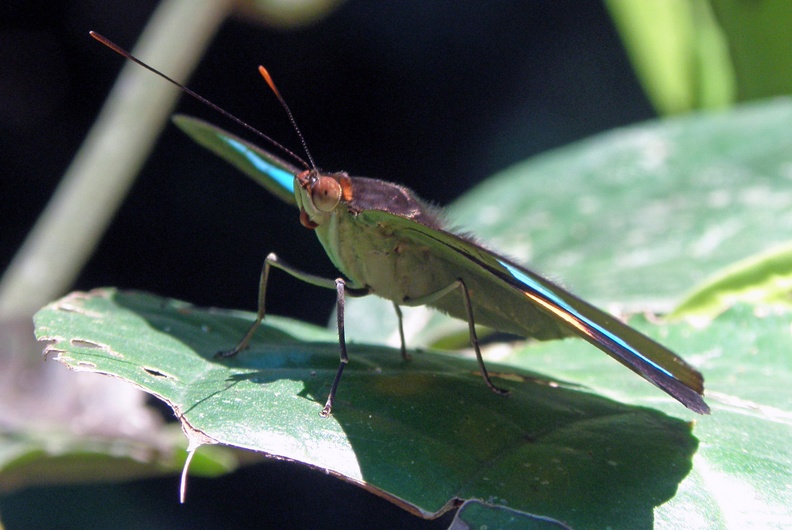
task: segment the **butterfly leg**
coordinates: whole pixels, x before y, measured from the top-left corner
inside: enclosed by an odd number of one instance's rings
[[[502,395],[509,395],[509,390],[500,388],[493,383],[486,368],[480,349],[478,337],[475,328],[475,323],[472,305],[468,289],[462,278],[457,278],[457,280],[445,287],[427,295],[419,298],[405,300],[405,305],[417,306],[430,304],[458,289],[462,294],[468,322],[470,342],[474,349],[483,379],[489,388],[496,393]]]
[[[313,285],[325,288],[335,289],[337,293],[337,305],[340,364],[332,385],[327,402],[320,415],[324,417],[329,416],[340,379],[348,360],[346,348],[344,328],[344,306],[345,294],[358,297],[370,294],[370,290],[366,288],[357,288],[348,286],[344,280],[339,278],[335,280],[324,278],[299,270],[279,259],[276,254],[271,253],[265,259],[260,278],[258,300],[258,307],[256,319],[240,342],[231,350],[217,352],[216,357],[222,358],[234,356],[248,347],[250,341],[263,320],[266,312],[266,290],[271,267],[276,267],[296,278]]]
[[[347,353],[345,337],[345,294],[355,297],[360,297],[371,293],[369,288],[353,288],[348,286],[343,278],[339,278],[333,281],[337,294],[337,325],[339,344],[340,361],[338,369],[333,381],[325,406],[320,412],[320,416],[325,417],[330,416],[338,386],[340,382],[342,374],[349,360]]]
[[[407,361],[411,360],[411,356],[406,349],[406,344],[404,331],[403,324],[403,315],[398,303],[392,302],[398,319],[398,329],[400,337],[401,353],[403,360]]]
[[[340,278],[335,280],[337,296],[337,324],[340,354],[340,361],[338,369],[334,379],[325,405],[319,416],[326,417],[330,416],[336,393],[344,369],[348,363],[348,357],[346,349],[344,323],[345,299],[344,295],[345,291],[345,281]]]
[[[229,350],[217,352],[215,356],[219,358],[224,358],[234,356],[248,347],[249,343],[265,316],[266,292],[269,274],[271,267],[276,267],[299,279],[311,284],[321,287],[335,289],[335,281],[312,275],[298,270],[279,259],[276,254],[270,253],[265,260],[260,277],[258,299],[258,306],[256,319],[242,339],[235,347]]]

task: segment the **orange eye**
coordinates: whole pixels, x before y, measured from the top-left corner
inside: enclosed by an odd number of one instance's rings
[[[340,200],[341,196],[341,187],[337,181],[329,177],[320,177],[316,183],[311,187],[311,201],[316,209],[323,212],[330,212],[336,207]]]

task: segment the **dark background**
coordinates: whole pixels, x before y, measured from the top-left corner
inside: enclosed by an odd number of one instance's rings
[[[268,67],[291,107],[319,167],[404,183],[432,202],[446,204],[484,178],[529,156],[605,130],[653,117],[606,11],[597,2],[499,0],[491,2],[465,0],[455,2],[349,1],[325,19],[309,27],[290,31],[269,29],[238,19],[224,24],[188,86],[297,151],[300,146],[283,113],[255,70],[258,63]],[[74,288],[85,289],[106,285],[147,290],[202,305],[254,309],[261,261],[271,250],[303,269],[330,277],[337,276],[314,236],[299,224],[297,213],[193,143],[172,126],[167,129],[125,203]],[[5,268],[46,203],[97,114],[124,60],[88,37],[88,30],[97,30],[130,49],[157,3],[153,1],[5,1],[0,6],[0,267]],[[285,463],[255,466],[217,481],[193,480],[187,506],[177,507],[176,479],[143,481],[128,485],[36,489],[0,499],[0,509],[6,528],[104,526],[139,528],[188,525],[209,528],[250,524],[263,527],[290,521],[297,526],[350,526],[393,518],[386,526],[412,526],[418,521],[381,500],[328,477]],[[277,274],[268,301],[269,311],[325,324],[335,295]],[[178,111],[200,116],[238,133],[234,127],[195,102],[183,99]],[[86,512],[73,506],[75,497],[96,499],[108,494],[110,500],[85,504]],[[98,518],[86,524],[88,511]]]

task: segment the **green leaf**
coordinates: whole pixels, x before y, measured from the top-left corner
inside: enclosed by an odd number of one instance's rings
[[[70,483],[128,480],[179,473],[187,455],[183,436],[177,426],[164,424],[158,412],[146,406],[146,396],[121,381],[67,373],[58,363],[44,363],[40,355],[41,347],[35,343],[31,322],[0,321],[0,416],[0,494],[8,494],[27,487]],[[226,447],[200,454],[193,462],[196,475],[213,476],[228,472],[237,466],[235,455]]]
[[[792,25],[792,4],[784,1],[744,2],[725,2],[710,0],[710,4],[725,35],[733,62],[737,81],[737,98],[742,101],[788,94],[792,91],[792,41],[789,37],[789,29]]]
[[[328,330],[269,316],[247,351],[229,360],[214,359],[214,353],[238,341],[253,318],[253,314],[197,308],[185,303],[154,296],[104,289],[73,294],[44,308],[35,316],[38,339],[53,341],[46,350],[71,368],[119,377],[167,402],[173,409],[193,443],[222,443],[295,460],[333,473],[389,499],[416,514],[427,516],[446,510],[454,499],[484,499],[489,505],[546,516],[578,526],[650,527],[655,509],[671,498],[689,469],[697,444],[686,422],[655,411],[603,399],[580,388],[512,367],[489,366],[495,376],[512,390],[508,399],[490,392],[482,382],[475,360],[433,353],[413,352],[413,360],[405,363],[397,350],[350,343],[350,356],[331,419],[318,417],[338,364],[337,340]],[[604,356],[593,355],[627,380],[639,380]],[[673,400],[641,381],[654,402],[669,404]],[[684,408],[674,406],[674,413],[687,414]]]
[[[739,302],[762,306],[792,308],[792,244],[786,244],[774,248],[736,263],[717,273],[691,291],[673,312],[669,314],[669,318],[692,317],[709,319]]]
[[[722,108],[734,102],[735,80],[727,39],[706,0],[668,0],[661,2],[647,2],[643,0],[608,0],[606,4],[620,33],[637,74],[650,100],[661,114],[673,114],[703,108]]]
[[[455,202],[448,213],[454,223],[474,232],[489,243],[551,275],[559,275],[572,290],[587,299],[634,310],[667,311],[692,286],[728,264],[787,241],[792,230],[792,188],[789,184],[792,150],[792,99],[785,98],[717,113],[698,113],[671,119],[658,120],[605,133],[531,159],[490,178]]]
[[[643,319],[632,319],[631,324],[684,355],[705,374],[706,397],[713,410],[712,415],[696,420],[696,433],[701,441],[691,473],[680,486],[678,495],[655,511],[658,527],[677,528],[783,528],[792,520],[792,489],[788,486],[792,472],[792,397],[792,365],[789,354],[792,349],[791,316],[787,313],[757,317],[750,306],[736,306],[720,316],[703,329],[682,323],[658,326],[650,324]],[[607,370],[591,349],[577,342],[565,341],[530,345],[504,360],[519,366],[551,366],[553,374],[566,380],[587,386],[605,396],[651,406],[672,414],[677,412],[669,403],[657,399],[652,389],[636,378],[625,378],[616,370]]]
[[[116,482],[176,474],[182,469],[187,457],[186,446],[182,434],[176,429],[161,427],[156,431],[152,431],[148,441],[125,436],[123,432],[106,433],[102,436],[84,433],[76,433],[60,430],[39,431],[30,428],[22,429],[15,433],[4,433],[0,440],[0,493],[5,494],[33,486],[45,486],[109,481]],[[229,451],[214,448],[195,457],[191,463],[192,472],[198,476],[214,477],[233,471],[236,467],[236,461]],[[117,416],[113,421],[120,422]]]
[[[704,108],[721,108],[732,103],[789,94],[792,90],[792,41],[788,36],[792,18],[792,5],[782,1],[753,2],[700,0],[667,0],[663,2],[648,2],[641,0],[608,0],[606,4],[618,29],[636,72],[649,98],[660,113],[669,114]]]
[[[501,507],[492,506],[477,500],[465,502],[459,509],[449,530],[466,530],[474,528],[497,528],[503,530],[513,529],[518,530],[551,530],[568,529],[569,527],[562,523],[549,518],[527,514]]]
[[[682,117],[654,121],[605,133],[539,156],[505,170],[466,193],[449,208],[450,224],[475,233],[487,246],[499,250],[566,286],[570,291],[599,306],[629,313],[648,311],[662,314],[674,308],[689,289],[730,264],[788,241],[792,228],[792,187],[789,182],[792,159],[792,99],[786,98],[736,108],[727,112],[693,114]],[[392,345],[399,344],[391,303],[373,299],[351,300],[347,307],[348,334],[355,337],[382,338]],[[424,308],[404,310],[409,345],[426,345],[465,329],[465,325]]]

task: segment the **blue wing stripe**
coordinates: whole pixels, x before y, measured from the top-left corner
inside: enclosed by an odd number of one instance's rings
[[[567,312],[577,320],[589,326],[645,362],[670,377],[676,379],[674,375],[666,369],[649,359],[619,337],[608,331],[601,326],[582,315],[566,302],[544,286],[539,283],[508,263],[501,260],[496,260],[507,269],[510,274],[528,287]]]
[[[239,141],[231,137],[223,136],[222,139],[235,150],[241,154],[258,170],[269,176],[283,188],[290,193],[294,193],[294,175],[272,164],[260,156],[254,151]]]

